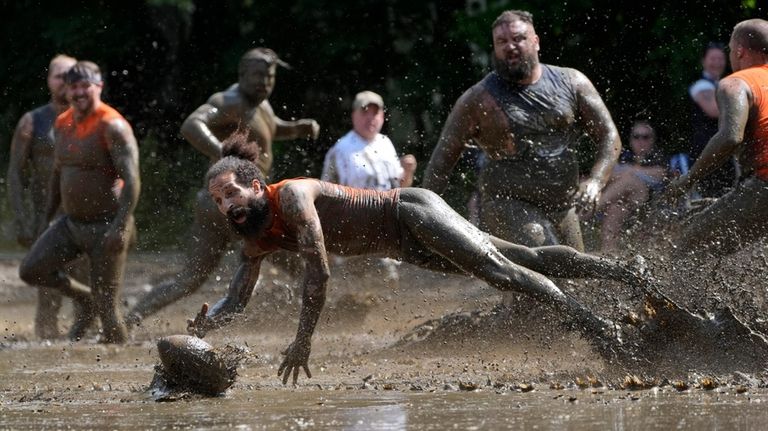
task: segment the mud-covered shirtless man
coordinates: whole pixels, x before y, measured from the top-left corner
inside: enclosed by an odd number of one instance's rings
[[[481,206],[480,227],[498,237],[529,246],[565,244],[583,251],[583,242],[576,209],[589,212],[593,210],[619,156],[621,146],[618,133],[610,115],[600,96],[589,79],[577,70],[538,63],[539,39],[535,32],[531,14],[523,11],[506,11],[500,15],[492,25],[494,71],[464,93],[458,100],[448,118],[426,169],[423,186],[439,193],[445,188],[448,176],[468,143],[475,142],[490,159],[480,175]],[[597,153],[589,178],[579,184],[579,168],[574,145],[584,131],[596,143]]]
[[[245,53],[240,60],[238,82],[224,91],[213,94],[206,103],[197,108],[182,124],[181,133],[191,145],[214,162],[221,158],[221,142],[240,128],[247,133],[248,141],[257,145],[258,165],[262,175],[268,177],[272,163],[272,141],[306,138],[317,139],[319,132],[319,124],[310,118],[287,122],[276,116],[268,100],[275,86],[277,66],[288,67],[272,50],[265,48],[256,48]],[[216,209],[209,197],[207,191],[203,189],[197,195],[195,219],[189,235],[195,241],[186,248],[186,254],[182,269],[167,281],[155,287],[133,307],[126,319],[129,325],[135,325],[162,308],[199,289],[217,266],[229,243],[234,240],[226,220]]]
[[[752,19],[738,23],[734,28],[729,44],[729,59],[734,73],[721,80],[716,93],[719,112],[718,132],[713,135],[689,172],[672,182],[668,187],[667,198],[671,200],[680,196],[702,179],[730,160],[737,153],[742,169],[742,179],[736,188],[718,199],[711,205],[686,221],[680,236],[681,255],[691,252],[707,252],[721,255],[733,252],[768,235],[768,21],[761,19]]]
[[[206,177],[209,192],[218,209],[244,238],[242,261],[233,278],[226,296],[209,309],[206,303],[195,319],[189,321],[189,332],[199,336],[230,321],[246,307],[258,279],[261,261],[270,253],[282,249],[298,252],[304,260],[303,299],[297,336],[288,347],[278,373],[286,383],[291,373],[295,384],[300,368],[311,378],[308,363],[312,335],[324,304],[329,276],[328,253],[350,256],[371,254],[395,258],[424,268],[445,272],[470,274],[501,290],[513,290],[527,294],[542,302],[553,304],[560,312],[571,317],[582,331],[603,347],[615,340],[615,327],[610,321],[600,318],[561,291],[547,276],[605,278],[626,281],[638,281],[638,276],[629,264],[581,253],[565,245],[530,248],[513,244],[482,232],[450,208],[439,196],[425,189],[407,188],[379,191],[350,188],[313,179],[295,179],[267,185],[243,142],[232,141],[227,147],[224,158],[211,167]]]
[[[57,289],[75,301],[76,317],[68,337],[74,340],[81,338],[94,317],[98,316],[102,326],[102,342],[121,343],[126,341],[127,333],[119,314],[118,304],[128,246],[134,230],[133,213],[139,197],[140,184],[138,164],[138,146],[130,125],[116,110],[101,101],[103,82],[99,67],[90,61],[79,61],[66,73],[67,95],[72,106],[57,118],[54,127],[54,162],[46,214],[49,221],[61,206],[61,215],[39,237],[21,263],[19,271],[21,279],[32,285]],[[90,263],[91,289],[63,273],[66,265],[82,254],[88,255]]]
[[[47,202],[47,189],[53,164],[53,127],[56,117],[68,108],[64,75],[76,62],[74,58],[61,54],[54,57],[49,64],[47,82],[51,98],[49,103],[26,113],[21,117],[12,138],[8,171],[8,196],[14,219],[17,240],[20,245],[29,247],[46,226],[45,213],[45,206]],[[53,289],[40,288],[38,292],[38,305],[35,320],[35,334],[42,339],[56,339],[59,335],[57,316],[61,306],[61,295]]]

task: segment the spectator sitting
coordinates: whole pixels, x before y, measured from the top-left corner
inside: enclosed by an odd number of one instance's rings
[[[603,212],[603,217],[601,231],[601,251],[610,251],[615,250],[623,226],[628,217],[649,200],[651,192],[661,190],[666,175],[665,160],[662,154],[655,149],[656,133],[652,126],[647,121],[636,121],[633,125],[630,137],[630,150],[626,150],[621,154],[620,162],[614,169],[598,205],[598,210]]]

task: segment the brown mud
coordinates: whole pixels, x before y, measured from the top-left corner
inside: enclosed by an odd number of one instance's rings
[[[478,280],[427,272],[401,264],[399,286],[394,287],[379,276],[332,278],[327,304],[314,335],[309,380],[302,373],[297,387],[283,386],[276,374],[282,350],[294,339],[300,299],[294,282],[275,268],[267,267],[242,320],[205,337],[212,346],[237,345],[246,347],[254,354],[238,371],[238,379],[223,397],[200,400],[203,413],[189,413],[204,423],[233,425],[216,411],[228,409],[220,400],[257,405],[284,418],[289,407],[266,399],[280,399],[289,404],[312,398],[315,406],[397,407],[408,412],[410,418],[421,417],[408,406],[420,397],[438,416],[443,404],[459,401],[451,394],[517,394],[513,405],[538,405],[542,413],[555,405],[564,408],[578,402],[600,405],[648,399],[650,403],[683,403],[680,412],[692,412],[685,400],[669,401],[676,394],[687,394],[691,403],[713,392],[725,404],[748,402],[739,414],[762,421],[766,417],[749,409],[752,401],[767,398],[764,351],[748,351],[754,337],[768,330],[765,274],[768,267],[762,243],[729,257],[666,270],[667,261],[648,259],[661,287],[675,302],[713,322],[726,321],[729,313],[756,331],[757,335],[726,327],[720,332],[709,331],[718,325],[702,325],[702,332],[679,329],[697,327],[696,322],[682,322],[659,303],[647,305],[641,288],[606,281],[556,280],[557,284],[601,315],[620,322],[635,313],[641,320],[623,325],[629,356],[607,359],[551,308],[515,294],[503,296]],[[185,333],[186,319],[195,316],[203,302],[213,303],[223,295],[232,272],[234,254],[199,292],[172,305],[131,332],[131,342],[123,346],[100,345],[94,330],[82,343],[36,341],[33,330],[35,291],[23,285],[16,273],[21,255],[0,256],[0,412],[0,428],[65,427],[57,421],[64,407],[92,417],[93,428],[103,426],[98,409],[118,409],[126,415],[136,410],[138,428],[195,423],[177,416],[196,408],[169,409],[153,422],[139,413],[153,402],[148,389],[159,360],[155,342],[162,336]],[[179,265],[179,255],[134,254],[129,257],[124,294],[126,307],[145,291],[146,284]],[[475,410],[490,409],[493,399],[463,395],[459,399],[478,403]],[[62,334],[72,318],[69,304],[60,312]],[[489,423],[508,424],[508,419],[490,415]],[[336,416],[327,417],[312,409],[313,414],[345,423]],[[719,404],[712,403],[708,413],[718,412]],[[628,391],[647,390],[633,396]],[[106,428],[121,428],[112,422]]]

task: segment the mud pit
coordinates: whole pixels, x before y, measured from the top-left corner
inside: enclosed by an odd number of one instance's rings
[[[96,345],[96,333],[83,343],[37,342],[32,332],[35,292],[18,281],[16,271],[20,255],[7,255],[0,259],[0,331],[0,428],[26,429],[78,427],[120,429],[175,427],[236,426],[283,429],[402,429],[406,427],[484,429],[554,426],[658,428],[718,424],[724,428],[759,428],[768,418],[763,405],[768,396],[760,352],[744,354],[721,347],[729,344],[704,343],[678,333],[653,332],[627,325],[626,340],[639,346],[635,360],[605,360],[589,343],[567,327],[568,321],[546,307],[514,294],[505,299],[508,307],[499,307],[502,295],[477,280],[433,274],[402,265],[400,287],[384,286],[379,276],[335,278],[314,339],[310,363],[313,379],[300,378],[298,387],[283,386],[276,375],[282,351],[295,335],[299,304],[284,275],[269,269],[248,308],[245,320],[205,337],[213,345],[237,344],[248,347],[254,356],[240,369],[236,382],[222,398],[189,397],[180,402],[155,403],[147,392],[158,358],[155,343],[160,336],[184,333],[186,319],[196,314],[202,302],[213,302],[223,294],[232,269],[222,268],[200,292],[147,319],[144,326],[133,331],[132,342],[125,346]],[[695,276],[678,271],[660,276],[671,284],[668,293],[687,308],[716,310],[713,304],[726,305],[755,329],[766,331],[764,264],[761,245],[718,263],[720,269]],[[603,315],[618,320],[631,311],[642,312],[643,298],[633,289],[610,282],[558,280],[557,284]],[[124,295],[130,304],[143,292],[143,285],[179,263],[176,255],[133,254],[130,259]],[[713,275],[730,279],[727,292],[752,292],[730,295],[706,283]],[[679,280],[695,281],[695,295],[686,293]],[[69,322],[69,304],[61,312],[62,331]],[[750,273],[732,269],[750,266]]]

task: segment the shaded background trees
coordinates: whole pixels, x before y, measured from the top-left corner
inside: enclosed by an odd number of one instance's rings
[[[318,176],[325,151],[349,128],[349,103],[356,92],[367,88],[382,93],[388,106],[386,131],[401,150],[415,153],[424,169],[445,117],[460,94],[489,71],[490,24],[503,9],[518,8],[532,11],[542,43],[541,61],[576,68],[589,76],[608,105],[623,136],[634,118],[646,117],[658,126],[662,149],[671,152],[684,148],[689,135],[687,85],[698,77],[700,50],[709,40],[726,42],[733,25],[742,19],[766,15],[756,0],[722,1],[613,2],[608,0],[543,1],[465,0],[426,1],[400,0],[300,0],[286,1],[224,0],[64,1],[56,2],[20,0],[4,2],[0,44],[0,88],[5,102],[0,109],[0,171],[6,172],[11,133],[23,112],[46,102],[45,70],[50,57],[61,52],[99,63],[106,75],[104,99],[127,116],[140,140],[143,188],[137,220],[143,233],[140,246],[147,249],[172,244],[191,219],[191,201],[208,162],[177,135],[182,120],[211,94],[237,81],[237,60],[249,47],[266,46],[276,50],[293,68],[279,70],[276,89],[270,101],[281,118],[314,117],[323,127],[319,142],[277,142],[274,178],[299,175]],[[0,190],[0,238],[10,244],[5,184]],[[449,199],[461,203],[466,186],[462,175],[455,175]],[[584,145],[586,159],[591,153],[588,143]]]

